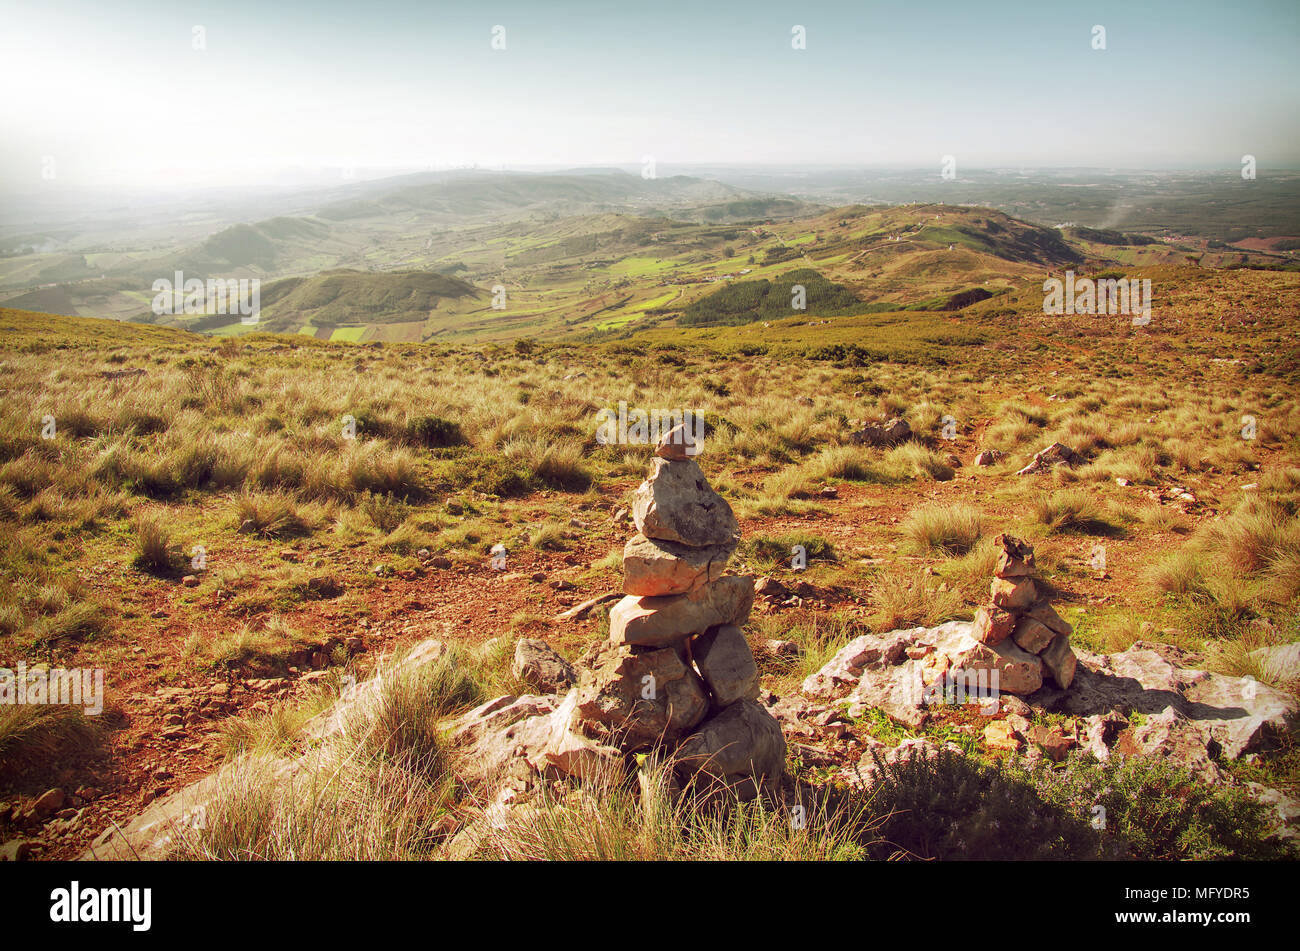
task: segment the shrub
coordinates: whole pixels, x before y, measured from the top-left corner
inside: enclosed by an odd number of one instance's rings
[[[381,532],[388,533],[396,531],[407,518],[409,509],[407,505],[391,496],[365,492],[356,503],[356,510],[372,525]]]
[[[1034,503],[1035,519],[1048,528],[1048,533],[1065,533],[1072,532],[1092,534],[1113,534],[1117,529],[1102,518],[1098,505],[1088,493],[1081,488],[1040,495]]]
[[[407,437],[412,443],[429,448],[443,448],[466,444],[466,440],[458,423],[435,416],[422,416],[409,421],[407,428]]]
[[[1100,856],[1100,837],[1083,818],[1050,801],[1044,801],[1024,777],[999,765],[990,766],[957,752],[942,748],[930,756],[912,754],[887,765],[872,751],[879,777],[871,806],[885,817],[879,832],[882,841],[870,849],[871,858],[967,859],[996,860],[1094,859]]]
[[[441,460],[434,466],[431,476],[435,489],[451,492],[467,489],[502,497],[517,497],[527,494],[531,488],[530,473],[516,462],[496,455],[472,452],[453,459]]]
[[[1101,765],[1075,754],[1064,769],[1038,768],[1031,778],[1044,798],[1079,814],[1087,814],[1100,805],[1104,810],[1106,833],[1118,840],[1116,845],[1142,860],[1293,859],[1300,856],[1294,845],[1271,838],[1266,808],[1249,797],[1241,788],[1210,785],[1183,768],[1157,758],[1132,756]]]
[[[59,704],[0,704],[0,778],[20,780],[53,763],[65,763],[86,757],[94,757],[107,752],[110,724],[118,719],[118,712],[113,710],[113,715],[87,715],[82,707]]]
[[[978,510],[966,505],[944,506],[929,506],[915,510],[901,528],[913,550],[922,553],[933,550],[948,555],[961,555],[970,551],[982,536],[982,522]]]
[[[888,451],[885,456],[885,463],[902,476],[923,479],[932,479],[936,481],[947,481],[953,478],[955,471],[940,454],[916,442],[907,442]]]
[[[533,528],[529,533],[528,540],[531,547],[539,550],[560,551],[566,548],[564,527],[560,523],[553,521],[547,521]]]
[[[823,480],[832,478],[858,482],[879,483],[887,483],[893,480],[873,464],[870,450],[854,446],[840,446],[826,449],[810,459],[805,467],[811,478]]]
[[[235,499],[233,521],[239,530],[261,535],[268,538],[281,538],[309,533],[309,526],[299,514],[292,500],[286,496],[245,492]]]
[[[55,612],[38,618],[32,622],[30,629],[34,640],[38,643],[47,645],[64,638],[78,638],[101,632],[108,626],[102,610],[98,604],[85,600],[77,600],[62,607]]]
[[[1300,553],[1300,520],[1289,514],[1280,506],[1272,502],[1251,500],[1236,508],[1230,516],[1219,523],[1210,523],[1202,534],[1202,546],[1234,570],[1244,573],[1255,573],[1264,569],[1281,556],[1293,556]]]
[[[921,573],[911,577],[903,571],[895,570],[875,577],[868,597],[875,610],[872,619],[874,626],[881,631],[897,630],[914,626],[931,626],[957,618],[964,609],[964,599],[959,591],[940,587],[939,583],[931,584]]]
[[[142,513],[135,518],[133,527],[136,551],[134,563],[137,567],[157,573],[167,573],[175,570],[182,564],[182,557],[179,549],[172,544],[170,534],[163,517],[157,513]]]
[[[788,566],[793,556],[792,549],[796,546],[803,546],[809,562],[816,560],[834,560],[835,552],[832,544],[823,537],[798,533],[788,533],[777,537],[765,536],[754,536],[742,542],[741,551],[745,556],[766,567],[774,567],[783,563]]]

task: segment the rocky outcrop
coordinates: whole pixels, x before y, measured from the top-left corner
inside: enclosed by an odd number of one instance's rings
[[[1088,747],[1103,760],[1115,749],[1156,755],[1171,755],[1188,765],[1204,770],[1217,759],[1232,759],[1271,746],[1283,735],[1300,724],[1300,704],[1292,695],[1249,678],[1223,675],[1180,665],[1187,656],[1176,648],[1139,642],[1121,654],[1097,655],[1081,652],[1074,682],[1068,691],[1046,689],[1038,701],[1044,709],[1089,719],[1090,732],[1097,734]],[[1135,721],[1107,731],[1105,718],[1116,714]]]
[[[1245,677],[1228,676],[1182,666],[1185,656],[1175,649],[1139,643],[1125,652],[1107,655],[1070,651],[1075,670],[1068,690],[1049,682],[1026,694],[1027,708],[1012,695],[998,697],[998,704],[980,710],[1024,715],[1032,709],[1074,717],[1074,727],[1018,730],[1019,739],[1032,742],[1054,757],[1076,746],[1104,760],[1116,754],[1168,757],[1210,779],[1222,778],[1217,762],[1272,748],[1281,737],[1300,726],[1300,705],[1294,696]],[[860,637],[849,643],[801,685],[804,697],[836,702],[853,717],[875,707],[905,725],[920,726],[928,718],[930,706],[950,700],[934,688],[959,672],[970,685],[972,669],[983,663],[998,671],[1004,692],[1030,656],[1009,640],[991,647],[976,640],[972,623],[956,621],[941,625]],[[1006,650],[996,660],[983,651]],[[1046,670],[1056,661],[1039,656]]]
[[[1055,442],[1036,453],[1031,462],[1016,473],[1018,475],[1026,475],[1045,471],[1060,465],[1065,465],[1071,467],[1079,465],[1083,460],[1079,454],[1069,447],[1059,442]]]
[[[851,444],[882,448],[897,446],[912,437],[911,426],[902,417],[896,417],[882,423],[870,423],[848,436]]]

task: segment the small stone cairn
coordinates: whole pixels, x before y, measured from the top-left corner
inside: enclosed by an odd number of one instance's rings
[[[976,639],[989,647],[1000,646],[1005,650],[1008,638],[1020,650],[1036,658],[1044,672],[1062,689],[1068,689],[1075,675],[1077,660],[1070,646],[1072,627],[1057,614],[1034,580],[1036,569],[1032,545],[1003,533],[994,540],[1001,550],[991,586],[991,601],[977,610],[972,632]]]
[[[728,503],[713,490],[693,457],[697,449],[686,426],[679,426],[662,437],[648,477],[635,493],[632,513],[638,532],[624,546],[624,596],[610,611],[608,640],[594,647],[579,663],[579,682],[571,698],[570,730],[626,754],[658,749],[674,752],[679,778],[705,792],[727,787],[746,799],[778,782],[784,771],[785,743],[779,724],[758,701],[760,675],[741,628],[749,616],[755,596],[753,578],[723,573],[740,540],[738,524]]]

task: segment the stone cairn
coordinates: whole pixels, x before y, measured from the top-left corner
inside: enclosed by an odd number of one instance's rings
[[[694,445],[687,427],[680,425],[665,435],[656,450],[649,476],[635,492],[632,513],[638,532],[625,544],[623,596],[609,612],[609,639],[594,648],[579,663],[579,682],[570,699],[569,729],[626,755],[658,749],[674,753],[679,777],[701,792],[729,788],[742,798],[751,798],[780,780],[787,748],[778,723],[758,701],[760,675],[741,628],[749,616],[755,595],[752,577],[723,574],[739,540],[739,526],[728,503],[712,489],[693,457]]]
[[[1026,668],[1038,668],[1038,683],[1045,672],[1060,689],[1068,689],[1074,678],[1077,662],[1070,645],[1072,627],[1057,614],[1034,580],[1036,569],[1032,545],[1003,533],[995,539],[1001,550],[991,586],[991,601],[979,609],[975,617],[972,633],[977,640],[1003,654],[1012,653],[1013,646],[1028,655]],[[1029,690],[1012,690],[1008,692],[1033,692]]]

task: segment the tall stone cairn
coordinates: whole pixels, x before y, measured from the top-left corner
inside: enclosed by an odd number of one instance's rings
[[[677,427],[662,437],[647,478],[635,492],[632,513],[638,532],[624,546],[624,597],[611,609],[609,638],[582,660],[569,729],[628,754],[658,748],[675,751],[680,776],[702,789],[730,788],[745,799],[783,776],[786,746],[778,723],[757,700],[760,675],[741,628],[750,615],[755,589],[752,578],[723,573],[740,539],[738,524],[728,503],[713,490],[693,457],[695,448],[686,425]]]
[[[1063,690],[1071,686],[1078,662],[1069,644],[1073,628],[1059,616],[1034,580],[1036,569],[1033,546],[1004,533],[995,539],[1001,550],[991,586],[989,603],[979,608],[975,617],[972,632],[977,641],[996,649],[1009,643],[1039,660],[1042,670]]]

